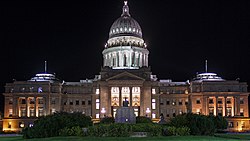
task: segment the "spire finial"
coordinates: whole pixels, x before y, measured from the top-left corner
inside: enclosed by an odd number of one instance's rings
[[[130,16],[129,12],[129,8],[127,4],[129,2],[125,1],[124,0],[123,12],[121,16]]]
[[[205,72],[207,73],[208,68],[206,67],[208,67],[207,64],[207,60],[205,60]]]
[[[45,61],[45,73],[47,73],[47,61]]]

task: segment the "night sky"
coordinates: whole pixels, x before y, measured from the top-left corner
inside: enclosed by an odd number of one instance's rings
[[[122,12],[123,0],[93,0],[86,2],[82,0],[81,2],[65,1],[0,1],[0,45],[1,52],[0,59],[1,63],[0,84],[0,93],[4,92],[4,86],[6,82],[12,82],[13,79],[20,80],[27,80],[36,74],[44,71],[44,61],[48,61],[48,71],[55,74],[59,79],[67,81],[78,81],[81,79],[92,78],[99,73],[102,65],[102,53],[105,43],[108,39],[109,29],[114,21],[119,18]],[[160,79],[171,79],[174,81],[185,81],[194,77],[197,72],[204,72],[204,65],[206,58],[208,61],[208,71],[216,73],[223,78],[229,80],[234,80],[237,78],[250,84],[250,9],[250,1],[223,1],[201,0],[193,1],[187,0],[183,1],[175,0],[130,0],[128,3],[131,15],[140,25],[142,29],[143,37],[148,46],[149,53],[149,63],[153,73]],[[3,106],[3,97],[0,95],[0,102]],[[2,105],[0,109],[3,113]]]

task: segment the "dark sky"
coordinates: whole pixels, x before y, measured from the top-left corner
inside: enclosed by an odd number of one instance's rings
[[[29,79],[37,73],[44,71],[44,61],[48,60],[48,70],[52,73],[56,73],[57,77],[66,81],[78,81],[81,79],[92,78],[99,73],[102,63],[102,52],[104,45],[108,38],[109,29],[114,21],[121,15],[123,3],[123,0],[92,0],[87,2],[83,1],[79,2],[69,1],[0,1],[0,47],[1,51],[0,60],[1,61],[0,92],[3,93],[5,82],[12,82],[12,79],[21,80],[25,80]],[[155,74],[161,79],[172,79],[175,81],[185,81],[192,78],[198,72],[204,71],[204,63],[207,58],[208,62],[208,68],[209,72],[214,72],[225,79],[232,80],[237,78],[250,84],[250,13],[250,0],[238,1],[199,0],[195,1],[189,0],[130,0],[128,3],[132,17],[137,20],[142,29],[144,39],[148,46],[150,52],[149,61],[153,74]]]

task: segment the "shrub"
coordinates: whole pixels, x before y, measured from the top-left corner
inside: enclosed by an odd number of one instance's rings
[[[115,122],[115,119],[112,117],[105,117],[101,119],[100,122],[102,124],[110,124]]]
[[[178,128],[181,127],[189,127],[190,131],[190,134],[195,135],[212,135],[219,129],[226,129],[227,125],[227,124],[226,120],[222,117],[218,117],[201,115],[189,113],[187,114],[179,115],[172,119],[171,118],[170,125]]]
[[[72,128],[67,127],[62,129],[59,131],[59,135],[64,136],[83,136],[83,129],[78,126],[74,126],[76,127],[70,127]]]
[[[162,133],[162,126],[158,124],[148,123],[140,123],[131,125],[132,127],[132,131],[135,132],[148,132],[148,135],[153,136],[160,136]]]
[[[126,137],[130,136],[131,130],[131,125],[129,124],[125,124],[115,123],[113,124],[101,124],[93,126],[89,128],[88,133],[90,136],[99,137]]]
[[[163,135],[168,136],[174,136],[172,135],[177,136],[185,136],[190,135],[190,129],[187,127],[179,127],[177,128],[173,126],[170,126],[163,129]]]
[[[150,118],[143,116],[139,116],[137,117],[136,118],[136,123],[152,123],[152,120]]]
[[[60,131],[61,130],[65,128],[69,128],[64,130],[67,130],[68,132],[69,135],[70,131],[69,130],[71,130],[71,128],[78,126],[81,128],[91,126],[92,124],[91,117],[83,115],[84,114],[78,113],[55,113],[55,114],[42,117],[39,118],[39,119],[34,122],[34,126],[32,127],[25,128],[22,133],[24,138],[38,138],[47,137],[58,136]]]

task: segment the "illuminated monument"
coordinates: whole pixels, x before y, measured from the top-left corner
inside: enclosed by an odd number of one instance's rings
[[[158,80],[155,74],[153,76],[148,63],[148,56],[149,52],[143,39],[141,28],[137,21],[131,17],[127,3],[126,1],[123,7],[121,16],[113,23],[110,29],[108,40],[103,51],[103,66],[99,74],[92,79],[81,80],[78,82],[66,82],[56,79],[55,75],[47,73],[47,70],[43,73],[36,74],[36,76],[27,81],[15,81],[11,83],[6,83],[4,97],[5,95],[5,102],[3,124],[3,130],[20,130],[25,127],[33,125],[34,120],[41,116],[45,116],[57,112],[79,112],[91,116],[95,123],[105,116],[111,116],[115,117],[120,108],[124,106],[132,110],[136,116],[147,116],[157,123],[163,114],[166,120],[180,114],[190,112],[207,115],[217,115],[226,117],[229,123],[228,130],[239,131],[250,129],[249,120],[247,83],[236,80],[229,81],[221,78],[214,73],[207,72],[198,74],[193,80],[181,82],[174,82],[170,79],[164,80]]]

